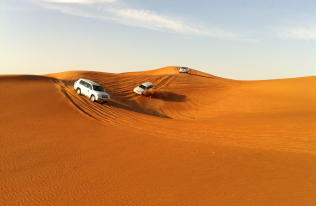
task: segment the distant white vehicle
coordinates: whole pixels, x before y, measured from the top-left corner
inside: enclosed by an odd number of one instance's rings
[[[182,67],[179,69],[179,73],[188,73],[189,72],[189,68],[187,67]]]
[[[140,84],[138,87],[134,88],[134,89],[133,91],[138,94],[141,95],[147,90],[149,90],[153,88],[153,83],[149,82],[145,82],[147,83]]]
[[[110,102],[110,95],[107,93],[105,91],[102,87],[102,86],[90,80],[84,79],[80,79],[74,83],[74,88],[76,91],[78,95],[83,95],[89,97],[92,102],[98,101],[96,102],[107,103],[109,100]]]

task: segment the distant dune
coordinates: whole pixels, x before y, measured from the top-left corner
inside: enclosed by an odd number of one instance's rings
[[[191,69],[189,74],[178,74],[179,67],[167,67],[159,69],[139,72],[132,72],[117,74],[86,71],[71,71],[40,76],[32,75],[0,75],[0,101],[1,175],[0,182],[1,190],[0,205],[213,205],[312,206],[316,204],[316,76],[287,79],[256,81],[240,81],[222,78]],[[111,101],[107,104],[92,103],[89,98],[77,95],[73,87],[74,82],[80,78],[90,79],[102,85],[111,96]],[[141,96],[134,93],[133,89],[140,84],[148,81],[153,83],[155,88],[149,95]]]

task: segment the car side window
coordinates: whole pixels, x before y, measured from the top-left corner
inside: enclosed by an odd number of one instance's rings
[[[87,87],[91,90],[92,90],[92,86],[89,84],[87,84]]]
[[[85,83],[82,79],[79,83],[84,86],[85,86]]]
[[[146,89],[146,86],[145,86],[141,84],[142,85],[139,85],[140,88],[145,89]]]

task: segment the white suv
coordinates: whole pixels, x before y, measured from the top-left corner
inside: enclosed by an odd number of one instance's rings
[[[189,68],[187,67],[182,67],[179,69],[179,73],[188,73],[189,72]]]
[[[133,91],[138,94],[141,95],[145,92],[143,91],[149,90],[153,88],[153,83],[149,82],[145,82],[147,83],[140,84],[138,87],[134,88],[134,89]]]
[[[86,96],[90,98],[92,102],[99,101],[97,102],[108,103],[106,102],[110,101],[110,95],[104,91],[104,89],[98,84],[90,80],[84,79],[80,79],[74,83],[74,88],[77,92],[77,94],[81,95],[81,94]]]

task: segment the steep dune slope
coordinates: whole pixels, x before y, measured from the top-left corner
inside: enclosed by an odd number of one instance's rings
[[[150,71],[118,74],[76,71],[38,76],[25,75],[11,76],[0,76],[0,101],[1,175],[0,182],[1,188],[0,205],[278,205],[316,205],[314,193],[316,185],[316,121],[316,107],[315,77],[262,81],[238,81],[221,78],[193,70],[188,74],[179,74],[175,66]],[[72,84],[80,78],[87,78],[101,84],[111,96],[111,102],[104,105],[93,103],[87,98],[76,94]],[[151,98],[133,94],[133,88],[146,81],[154,82],[155,87],[170,94],[164,98]]]
[[[69,72],[47,75],[58,78],[57,83],[70,100],[81,110],[90,116],[98,120],[142,131],[153,131],[167,133],[171,136],[186,138],[196,141],[208,141],[224,143],[248,147],[262,147],[267,149],[315,152],[315,142],[316,120],[316,77],[310,77],[291,79],[259,81],[240,81],[225,79],[210,75],[203,75],[197,71],[198,75],[190,73],[186,74],[175,73],[178,67],[169,67],[160,69],[137,73],[112,74],[95,72]],[[80,78],[86,78],[100,83],[112,97],[109,105],[91,104],[88,98],[80,97],[74,92],[73,83]],[[146,81],[152,81],[159,91],[169,94],[162,98],[150,98],[138,95],[133,92],[133,88]],[[183,131],[182,127],[194,128],[194,136],[188,135],[187,129]],[[153,116],[172,119],[172,123],[168,120],[161,121]],[[304,133],[305,142],[301,140],[299,133]],[[211,138],[202,134],[208,134],[214,136]],[[137,121],[135,115],[137,113]]]
[[[201,99],[205,99],[205,97],[202,98],[196,97],[191,98],[187,95],[194,92],[200,93],[200,90],[206,89],[210,92],[214,92],[240,84],[239,82],[220,78],[209,75],[193,70],[192,69],[190,74],[178,74],[178,67],[168,67],[162,69],[140,72],[117,74],[119,75],[105,73],[91,72],[68,72],[46,75],[62,80],[62,82],[69,91],[73,90],[73,83],[80,78],[90,79],[102,85],[111,96],[112,102],[128,106],[132,109],[157,116],[161,116],[173,118],[188,118],[185,111],[190,109],[192,106],[194,111],[199,110],[198,105],[194,106]],[[149,99],[145,97],[137,95],[133,92],[133,89],[140,84],[148,81],[152,82],[157,90],[166,93],[163,98],[157,98]],[[178,108],[166,113],[163,111],[168,111],[168,107],[176,107],[179,106]],[[177,110],[182,110],[181,115],[173,114],[173,112],[177,112]],[[198,75],[194,73],[200,73]]]

